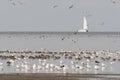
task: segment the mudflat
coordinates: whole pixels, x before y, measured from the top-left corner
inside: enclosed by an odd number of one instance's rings
[[[0,80],[120,80],[120,75],[119,74],[115,75],[111,74],[63,74],[49,73],[16,73],[12,74],[0,74]]]

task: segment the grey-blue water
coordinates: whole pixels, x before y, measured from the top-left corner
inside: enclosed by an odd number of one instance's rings
[[[0,50],[5,50],[18,51],[29,50],[34,51],[38,50],[53,51],[58,51],[56,52],[63,51],[71,51],[88,50],[93,51],[91,50],[98,51],[107,50],[113,52],[118,52],[119,54],[120,48],[120,32],[88,32],[84,33],[72,32],[0,32]],[[119,74],[120,72],[119,68],[120,64],[120,62],[119,61],[115,62],[110,61],[102,62],[103,63],[106,65],[105,69],[103,69],[102,64],[96,65],[96,66],[100,67],[99,70],[95,69],[97,67],[93,66],[96,64],[94,63],[90,63],[90,66],[95,68],[92,68],[89,70],[86,68],[82,71],[78,69],[72,69],[71,62],[72,61],[76,62],[75,60],[67,60],[63,58],[62,56],[60,60],[52,60],[54,59],[48,60],[44,60],[38,59],[33,60],[26,58],[24,59],[19,59],[15,60],[11,66],[7,66],[6,62],[10,60],[10,59],[5,60],[1,59],[0,60],[0,73],[67,73],[83,73],[98,74],[96,73],[107,74]],[[59,66],[61,60],[65,62],[63,63],[68,66],[64,67],[69,69],[66,69],[58,70],[48,69],[52,63],[52,68],[54,64],[55,66],[54,68]],[[0,54],[1,55],[22,55],[16,53],[12,54],[2,53],[4,54]],[[77,64],[76,66],[81,66],[82,62],[86,63],[84,60],[81,62],[77,62]],[[119,56],[115,55],[113,59],[115,58],[118,59],[120,58]],[[37,54],[28,54],[28,55],[24,54],[26,57],[29,55],[35,55]],[[45,68],[46,66],[47,68],[47,69]],[[102,54],[101,56],[103,56]],[[78,67],[74,67],[76,68]],[[99,58],[98,59],[99,61]]]
[[[3,46],[0,46],[0,49],[3,50],[8,49],[17,50],[28,49],[33,50],[37,50],[43,48],[47,49],[51,51],[58,51],[62,49],[69,50],[76,50],[80,49],[89,50],[119,50],[120,44],[120,32],[90,32],[84,33],[68,32],[0,32],[0,44]]]

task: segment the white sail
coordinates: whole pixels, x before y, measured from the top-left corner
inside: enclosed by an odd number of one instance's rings
[[[88,27],[87,21],[85,16],[83,19],[83,29],[86,29],[87,31]]]
[[[83,24],[82,29],[78,30],[78,32],[88,32],[88,26],[87,22],[86,17],[83,17]]]

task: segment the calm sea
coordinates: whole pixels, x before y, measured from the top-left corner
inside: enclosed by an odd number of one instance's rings
[[[0,32],[0,50],[10,49],[13,50],[20,50],[25,49],[34,50],[38,50],[42,48],[44,48],[51,51],[60,51],[61,49],[68,50],[76,50],[80,49],[87,50],[108,50],[119,51],[120,43],[120,32],[88,32],[84,33],[72,32]]]

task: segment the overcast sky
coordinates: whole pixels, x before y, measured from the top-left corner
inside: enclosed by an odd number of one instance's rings
[[[83,16],[86,16],[87,18],[88,23],[89,27],[89,31],[120,31],[120,0],[0,0],[0,31],[75,31],[81,28],[82,24]]]

